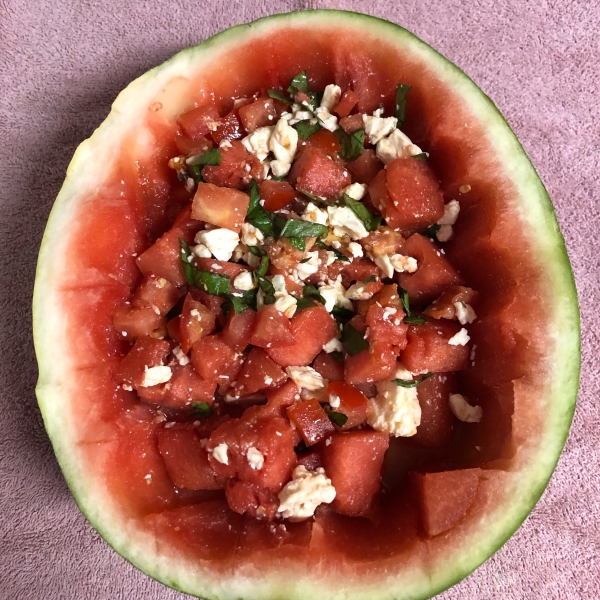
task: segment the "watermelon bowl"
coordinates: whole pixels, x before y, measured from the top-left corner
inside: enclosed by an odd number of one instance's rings
[[[204,599],[406,599],[429,598],[464,578],[494,553],[523,522],[545,489],[565,442],[573,414],[579,381],[579,312],[571,269],[550,199],[522,147],[495,106],[464,73],[415,36],[395,24],[358,13],[318,10],[278,15],[230,29],[178,54],[134,81],[118,96],[107,119],[76,151],[48,221],[39,256],[33,304],[35,345],[39,368],[37,396],[58,462],[80,509],[109,545],[135,566],[166,585]],[[355,519],[322,509],[310,522],[289,527],[285,534],[259,521],[245,519],[228,509],[219,493],[192,492],[174,487],[157,448],[156,433],[165,426],[152,407],[114,382],[114,374],[131,345],[112,326],[114,307],[129,299],[141,276],[135,259],[173,224],[177,212],[190,198],[165,164],[179,152],[174,144],[180,115],[194,106],[212,103],[222,115],[231,110],[232,100],[265,89],[282,89],[304,69],[315,91],[333,82],[356,93],[360,113],[393,107],[396,84],[411,85],[403,131],[427,153],[446,200],[458,198],[462,211],[444,251],[467,283],[481,294],[477,321],[468,328],[476,353],[459,376],[459,388],[484,408],[482,421],[461,428],[444,452],[419,450],[398,441],[385,455],[383,508],[375,519]],[[409,472],[425,464],[430,472],[477,472],[466,513],[451,529],[439,535],[425,535]],[[459,485],[456,499],[443,488],[445,511],[462,501]]]

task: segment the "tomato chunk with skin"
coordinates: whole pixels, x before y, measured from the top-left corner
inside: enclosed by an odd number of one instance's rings
[[[324,378],[331,382],[334,381],[343,381],[344,375],[343,359],[342,361],[337,360],[334,356],[325,352],[320,352],[313,362],[312,367]]]
[[[400,248],[400,253],[407,256],[411,256],[417,260],[418,267],[415,273],[398,273],[397,278],[399,285],[408,292],[410,301],[422,304],[430,302],[439,296],[449,285],[461,285],[464,281],[448,260],[438,249],[432,241],[419,234],[413,234]]]
[[[383,167],[381,161],[377,158],[375,150],[369,148],[364,150],[362,154],[356,159],[348,163],[346,167],[351,174],[353,182],[357,182],[363,184],[369,184],[377,175]]]
[[[240,232],[248,210],[249,202],[249,195],[237,189],[220,187],[211,183],[198,183],[192,206],[192,215],[194,219],[205,221],[213,225],[231,230],[236,232]]]
[[[272,360],[268,356],[262,348],[254,347],[249,353],[239,373],[238,378],[233,391],[233,395],[241,397],[250,395],[262,390],[278,386],[286,380],[287,376],[279,366]]]
[[[464,518],[475,499],[479,485],[481,469],[476,468],[451,471],[446,471],[435,473],[412,473],[411,478],[419,497],[423,527],[428,537],[433,537],[453,528]]]
[[[293,165],[290,174],[290,183],[299,190],[315,195],[327,198],[332,198],[339,194],[344,188],[350,184],[351,179],[349,173],[332,159],[326,152],[309,146],[302,153],[300,157]]]
[[[179,300],[183,294],[181,290],[165,279],[155,275],[151,275],[144,278],[134,293],[131,303],[134,308],[143,308],[148,307],[158,310],[161,315],[166,315],[175,305]]]
[[[333,509],[339,513],[351,516],[367,516],[373,507],[381,488],[381,474],[385,452],[389,445],[389,437],[386,433],[365,430],[334,434],[329,445],[322,444],[320,449],[325,471],[336,490],[336,497],[331,505]]]
[[[193,140],[198,140],[207,135],[216,128],[217,124],[220,119],[219,113],[215,106],[211,105],[203,105],[186,112],[181,115],[178,119],[178,124],[186,135]]]
[[[453,373],[436,374],[422,382],[417,388],[418,399],[421,409],[421,421],[416,434],[412,439],[418,444],[429,447],[439,447],[447,445],[451,440],[453,432],[454,418],[450,409],[449,400],[449,395],[455,391],[455,379]]]
[[[333,425],[325,411],[316,399],[311,399],[305,401],[299,402],[291,406],[286,409],[287,415],[290,420],[299,432],[307,446],[312,446],[335,432]]]
[[[294,199],[296,195],[295,191],[289,183],[285,181],[276,181],[266,179],[260,183],[259,188],[260,192],[260,196],[264,201],[264,209],[270,211],[277,211],[289,205]]]
[[[330,381],[328,387],[328,395],[330,404],[333,410],[344,414],[348,419],[342,428],[335,425],[336,429],[341,430],[347,430],[362,424],[366,421],[370,404],[365,395],[353,386],[342,381],[334,382]],[[334,401],[335,406],[331,403],[334,397],[338,399],[339,405]]]
[[[424,325],[410,325],[407,334],[407,344],[401,353],[401,360],[408,370],[414,373],[420,373],[435,372],[440,373],[460,370],[465,367],[468,359],[469,349],[468,345],[451,345],[447,342],[462,328],[454,322],[445,320],[435,321],[429,320]]]
[[[293,345],[267,348],[268,355],[278,364],[283,367],[292,366],[306,366],[310,364],[321,350],[324,345],[337,335],[338,331],[336,322],[322,305],[306,309],[294,315],[291,320],[291,331],[296,341]]]
[[[272,98],[258,98],[255,102],[240,107],[239,112],[240,119],[247,133],[251,133],[258,128],[273,125],[275,124],[277,115]]]
[[[158,448],[173,483],[178,487],[195,490],[210,490],[223,489],[225,481],[218,479],[208,460],[208,454],[191,424],[181,425],[177,424],[173,427],[168,429],[159,429],[158,434]]]
[[[232,419],[226,422],[213,431],[206,446],[211,464],[218,475],[229,479],[237,478],[278,492],[289,479],[296,460],[290,426],[283,417],[275,416],[264,411],[261,406],[247,408],[240,419]],[[254,468],[248,458],[249,448],[254,448],[262,454],[264,461],[260,469]],[[214,450],[219,446],[224,452]],[[224,453],[227,461],[222,463]]]
[[[192,347],[191,360],[194,367],[200,376],[204,379],[208,381],[223,383],[227,383],[233,380],[239,372],[242,362],[242,356],[224,342],[220,333],[204,337],[195,342]]]
[[[230,482],[226,488],[226,495],[227,501],[231,509],[240,514],[246,514],[257,519],[263,519],[268,521],[272,521],[276,514],[279,504],[279,500],[277,496],[273,491],[258,485],[244,481],[239,480],[234,482]]]
[[[135,308],[129,304],[124,304],[117,307],[113,313],[113,323],[117,331],[125,339],[131,342],[142,336],[152,335],[156,331],[163,331],[166,327],[166,319],[151,308]]]
[[[283,346],[291,346],[297,341],[291,331],[290,320],[283,314],[276,309],[274,305],[267,305],[258,312],[256,318],[253,332],[250,340],[250,344],[264,348],[277,348]]]
[[[165,340],[161,340],[147,336],[143,336],[138,339],[130,351],[122,360],[115,374],[115,378],[118,383],[131,385],[135,388],[140,387],[143,382],[145,370],[149,368],[162,365],[171,347],[170,343]]]
[[[248,345],[254,326],[256,318],[256,312],[252,310],[246,310],[240,313],[231,310],[227,318],[227,321],[222,331],[222,338],[224,342],[237,352],[243,352]]]
[[[216,324],[216,318],[212,311],[201,302],[196,300],[188,293],[184,301],[180,322],[180,327],[181,347],[185,353],[189,352],[193,344],[203,337],[209,335],[214,331]]]
[[[206,182],[213,184],[220,187],[242,189],[246,187],[253,178],[260,182],[264,177],[264,170],[262,165],[259,160],[248,152],[239,140],[234,140],[229,142],[229,146],[221,148],[221,163],[217,166],[205,166],[202,170],[202,175]]]
[[[333,107],[332,111],[337,114],[340,119],[347,117],[356,105],[358,102],[358,95],[352,90],[345,90],[342,95],[339,102]]]

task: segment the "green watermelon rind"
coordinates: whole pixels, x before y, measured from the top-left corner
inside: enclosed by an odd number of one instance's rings
[[[562,234],[559,229],[551,201],[525,152],[494,104],[462,71],[404,28],[372,16],[336,10],[319,10],[276,15],[226,30],[194,47],[185,50],[138,78],[119,94],[107,119],[76,151],[67,171],[67,176],[50,215],[40,250],[33,301],[34,340],[39,367],[39,378],[36,392],[46,427],[62,471],[81,511],[109,544],[127,560],[152,577],[173,588],[194,595],[218,599],[295,600],[311,595],[314,599],[420,599],[429,597],[460,581],[500,548],[520,526],[544,491],[562,451],[573,416],[579,380],[580,358],[579,313],[575,285]],[[344,589],[316,576],[282,572],[265,580],[240,573],[223,580],[202,569],[171,561],[149,551],[152,540],[114,521],[116,517],[103,505],[102,490],[95,489],[83,464],[79,462],[68,432],[77,428],[64,409],[68,389],[69,357],[61,344],[60,306],[55,296],[57,272],[53,260],[63,248],[79,198],[98,184],[90,165],[111,160],[110,147],[123,131],[135,126],[140,111],[171,77],[201,68],[203,59],[211,61],[211,55],[283,26],[308,25],[325,28],[354,27],[375,34],[423,59],[452,89],[462,95],[476,119],[485,123],[496,150],[519,191],[517,205],[525,229],[530,232],[531,248],[544,268],[553,302],[548,360],[552,367],[552,376],[546,383],[547,415],[543,433],[531,450],[527,466],[513,474],[504,493],[510,500],[482,519],[480,528],[486,535],[472,536],[456,551],[427,570],[416,568],[377,582],[354,581]]]

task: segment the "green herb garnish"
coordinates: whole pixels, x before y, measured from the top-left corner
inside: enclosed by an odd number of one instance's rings
[[[409,295],[407,291],[400,287],[398,288],[400,297],[403,308],[406,315],[403,320],[404,323],[421,325],[427,323],[426,319],[418,315],[411,312],[409,300]]]
[[[345,324],[354,317],[354,313],[350,310],[339,306],[334,306],[330,314],[335,318],[338,323]]]
[[[316,123],[312,124],[308,122],[301,121],[292,126],[297,131],[300,138],[305,139],[309,138],[318,131],[322,128],[320,124]]]
[[[306,247],[306,242],[305,238],[293,237],[288,237],[290,238],[286,238],[291,245],[297,249],[303,252],[305,251]],[[309,258],[300,262],[306,262],[311,259]]]
[[[344,362],[344,356],[343,352],[339,351],[334,351],[329,354],[334,358],[334,359],[341,363]]]
[[[329,231],[327,226],[300,219],[291,218],[284,221],[283,228],[279,231],[274,231],[277,238],[281,237],[292,238],[320,237],[328,235]]]
[[[344,194],[342,200],[344,204],[352,210],[364,225],[367,231],[375,231],[381,226],[382,220],[382,215],[377,215],[369,211],[362,201],[356,200],[347,194]]]
[[[303,92],[308,94],[309,88],[308,80],[306,71],[304,70],[294,77],[292,79],[289,86],[287,91],[294,97],[298,92]]]
[[[441,227],[442,226],[436,223],[427,228],[423,233],[423,235],[432,239],[437,239],[437,233]]]
[[[407,388],[414,388],[421,384],[424,381],[431,377],[434,374],[430,372],[417,379],[412,380],[395,379],[391,381],[396,385],[400,387]]]
[[[350,259],[338,250],[326,244],[321,240],[317,240],[315,244],[318,248],[333,252],[337,260],[344,262],[350,262]]]
[[[228,296],[231,283],[229,277],[198,269],[197,267],[189,262],[191,255],[191,251],[189,245],[182,239],[180,239],[182,265],[186,279],[189,284],[199,288],[212,295],[223,296]]]
[[[261,231],[266,237],[273,235],[273,221],[274,213],[265,210],[260,204],[260,195],[257,182],[253,179],[249,186],[249,192],[250,198],[248,211],[246,216],[246,220]]]
[[[428,156],[428,154],[424,152],[414,155],[412,155],[412,158],[420,160],[427,160]]]
[[[219,148],[212,148],[202,155],[196,156],[187,160],[187,164],[193,165],[210,166],[216,166],[220,165],[221,161],[221,152]]]
[[[363,283],[367,284],[371,282],[376,282],[377,280],[377,276],[373,275],[370,276],[363,280]]]
[[[258,284],[264,295],[263,302],[265,305],[274,304],[276,299],[275,298],[275,289],[272,283],[264,277],[258,277]]]
[[[336,425],[341,428],[347,423],[348,419],[347,415],[343,413],[336,411],[328,411],[327,414],[330,420]]]
[[[292,105],[293,101],[287,96],[283,90],[267,89],[267,93],[270,98],[277,100],[288,105]]]
[[[407,95],[412,86],[404,84],[398,84],[396,89],[395,98],[394,116],[397,118],[397,128],[401,129],[405,119],[405,113],[407,102]]]
[[[340,148],[339,155],[346,161],[351,162],[361,156],[364,150],[365,132],[362,128],[354,131],[350,134],[346,133],[343,128],[340,127],[334,132],[340,142]]]
[[[422,325],[426,323],[427,321],[426,319],[420,316],[413,314],[412,315],[408,315],[403,318],[403,322],[409,324]]]
[[[191,402],[191,416],[196,417],[209,418],[212,414],[212,409],[211,405],[206,402]]]
[[[342,343],[347,353],[351,356],[353,356],[369,348],[369,343],[360,332],[348,323],[344,328],[342,338]]]

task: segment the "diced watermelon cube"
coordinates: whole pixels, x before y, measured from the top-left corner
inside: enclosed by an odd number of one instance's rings
[[[449,395],[455,391],[455,379],[453,373],[437,373],[417,386],[418,399],[421,409],[421,422],[417,429],[417,434],[411,438],[421,445],[429,447],[439,447],[450,443],[453,431],[454,418],[451,412],[449,402]]]
[[[252,335],[249,340],[250,344],[264,348],[277,348],[283,346],[290,346],[295,344],[295,338],[291,331],[290,319],[276,309],[274,305],[266,305],[257,314]]]
[[[254,347],[249,353],[239,373],[238,378],[233,391],[233,395],[240,397],[251,395],[259,391],[264,390],[278,386],[284,382],[287,377],[281,368],[272,360],[268,356],[262,348]]]
[[[172,319],[168,321],[167,326],[167,331],[170,338],[176,342],[180,344],[181,336],[180,323],[181,319],[180,315],[178,315]]]
[[[397,359],[397,352],[388,344],[377,344],[353,356],[346,356],[344,367],[345,379],[346,382],[353,385],[383,381],[389,379],[393,374],[396,367]]]
[[[215,318],[216,323],[222,326],[225,324],[225,316],[222,309],[222,305],[226,298],[213,295],[191,285],[188,289],[191,296],[196,300],[200,302],[211,311]]]
[[[188,292],[183,305],[180,321],[180,327],[181,347],[185,353],[189,352],[193,344],[201,338],[206,336],[214,331],[216,324],[215,316],[212,311],[199,301],[195,300]]]
[[[407,341],[407,337],[408,325],[403,322],[405,314],[401,308],[397,307],[383,307],[376,302],[369,307],[366,317],[366,323],[369,328],[369,341],[373,344],[377,343],[386,344],[394,347],[394,351],[398,354],[406,345]]]
[[[181,115],[178,119],[178,123],[185,134],[193,140],[197,140],[207,135],[216,127],[217,123],[220,119],[219,113],[215,106],[211,105],[203,105],[186,112]]]
[[[344,130],[345,132],[349,134],[355,131],[364,127],[364,123],[363,121],[362,114],[355,114],[340,119],[339,124]]]
[[[348,116],[358,102],[358,97],[356,93],[352,90],[347,90],[343,92],[343,93],[339,102],[333,107],[332,111],[337,114],[340,119]]]
[[[202,154],[206,152],[214,146],[213,140],[206,137],[200,137],[196,140],[193,140],[181,132],[176,133],[175,143],[178,150],[181,154],[191,155]]]
[[[222,338],[224,342],[237,352],[243,352],[250,342],[249,340],[253,330],[256,317],[256,312],[252,310],[246,310],[240,313],[231,310],[228,316],[227,321],[222,331]]]
[[[264,171],[261,162],[255,157],[247,152],[245,148],[239,140],[232,140],[229,147],[220,148],[222,162],[217,166],[205,166],[202,171],[202,175],[206,182],[222,187],[241,189],[245,188],[253,178],[260,182],[264,177]]]
[[[154,331],[157,332],[156,337],[163,336],[166,329],[166,319],[151,308],[136,308],[128,303],[118,306],[114,311],[112,317],[115,328],[119,334],[128,341],[132,342],[139,337],[152,335]]]
[[[353,386],[342,381],[334,382],[330,381],[328,387],[328,394],[330,405],[332,401],[332,397],[339,398],[339,406],[332,406],[332,409],[345,415],[348,419],[344,426],[340,428],[335,424],[336,429],[347,430],[362,424],[366,421],[368,414],[369,406],[369,402],[365,395]]]
[[[295,191],[289,183],[285,181],[277,181],[266,179],[260,183],[260,195],[261,199],[264,199],[264,209],[270,211],[277,211],[289,205],[294,199],[296,195]]]
[[[141,272],[147,276],[154,275],[167,280],[175,286],[181,286],[185,284],[186,280],[182,265],[180,239],[190,238],[189,233],[187,236],[183,230],[177,227],[173,227],[144,252],[137,257],[136,262]]]
[[[140,387],[143,381],[146,368],[149,368],[162,365],[171,347],[169,342],[165,340],[161,340],[148,336],[144,336],[137,339],[133,347],[121,362],[115,374],[115,378],[118,383],[131,385],[135,388]]]
[[[273,99],[262,97],[251,103],[243,106],[239,108],[239,113],[240,119],[247,133],[251,133],[258,128],[273,125],[275,124],[277,114],[275,109]]]
[[[191,361],[199,375],[205,380],[224,384],[232,382],[238,374],[242,363],[242,356],[224,342],[220,333],[198,339],[192,346]]]
[[[347,170],[351,173],[353,182],[356,182],[364,184],[370,184],[374,179],[383,167],[381,161],[377,158],[375,150],[369,148],[364,150],[361,156],[347,164]],[[372,204],[377,208],[377,205],[372,200]]]
[[[267,393],[267,404],[264,409],[272,412],[273,415],[279,416],[283,416],[286,408],[298,400],[300,400],[300,388],[289,378],[284,384],[275,389],[270,389]]]
[[[199,376],[191,364],[182,366],[176,364],[172,366],[173,376],[165,387],[165,395],[159,404],[172,408],[189,408],[191,402],[206,402],[210,404],[213,402],[216,389],[216,382],[213,380],[206,380]]]
[[[231,509],[240,514],[247,514],[252,517],[263,520],[272,521],[276,514],[279,503],[278,497],[273,491],[258,485],[242,480],[228,483],[226,490],[226,495],[227,501]]]
[[[326,437],[335,432],[335,430],[327,414],[317,400],[311,399],[305,401],[299,402],[291,406],[286,409],[287,415],[290,420],[299,432],[307,446],[311,446],[326,438]]]
[[[131,303],[134,308],[156,308],[161,315],[166,315],[175,305],[183,295],[181,290],[165,279],[155,275],[151,275],[144,278],[135,291]]]
[[[325,129],[321,129],[306,140],[306,147],[310,147],[322,151],[335,160],[339,158],[337,154],[340,150],[340,144],[339,140],[335,134]]]
[[[302,153],[300,157],[294,164],[290,173],[290,183],[299,190],[315,195],[327,198],[332,198],[339,194],[351,181],[349,173],[340,165],[335,162],[328,154],[323,151],[309,146]]]
[[[220,144],[223,140],[230,141],[241,139],[244,135],[244,130],[237,111],[235,110],[228,114],[219,121],[215,130],[211,132],[211,136],[216,144]]]
[[[336,496],[331,506],[337,512],[350,516],[365,516],[369,514],[379,493],[381,484],[381,474],[385,453],[389,445],[389,437],[386,433],[365,430],[333,434],[330,444],[321,444],[320,449],[325,471],[336,491]]]
[[[380,276],[380,270],[372,261],[366,258],[356,258],[350,262],[334,261],[328,268],[329,278],[335,280],[340,274],[342,279],[342,283],[347,289],[353,283],[363,281],[373,276],[377,277]]]
[[[192,214],[195,219],[205,221],[216,226],[239,232],[247,214],[249,203],[249,195],[239,190],[218,186],[211,183],[198,183],[192,206]]]
[[[323,377],[331,382],[336,381],[343,381],[344,375],[344,369],[343,360],[341,361],[337,360],[334,356],[325,352],[320,352],[313,362],[312,367]]]

